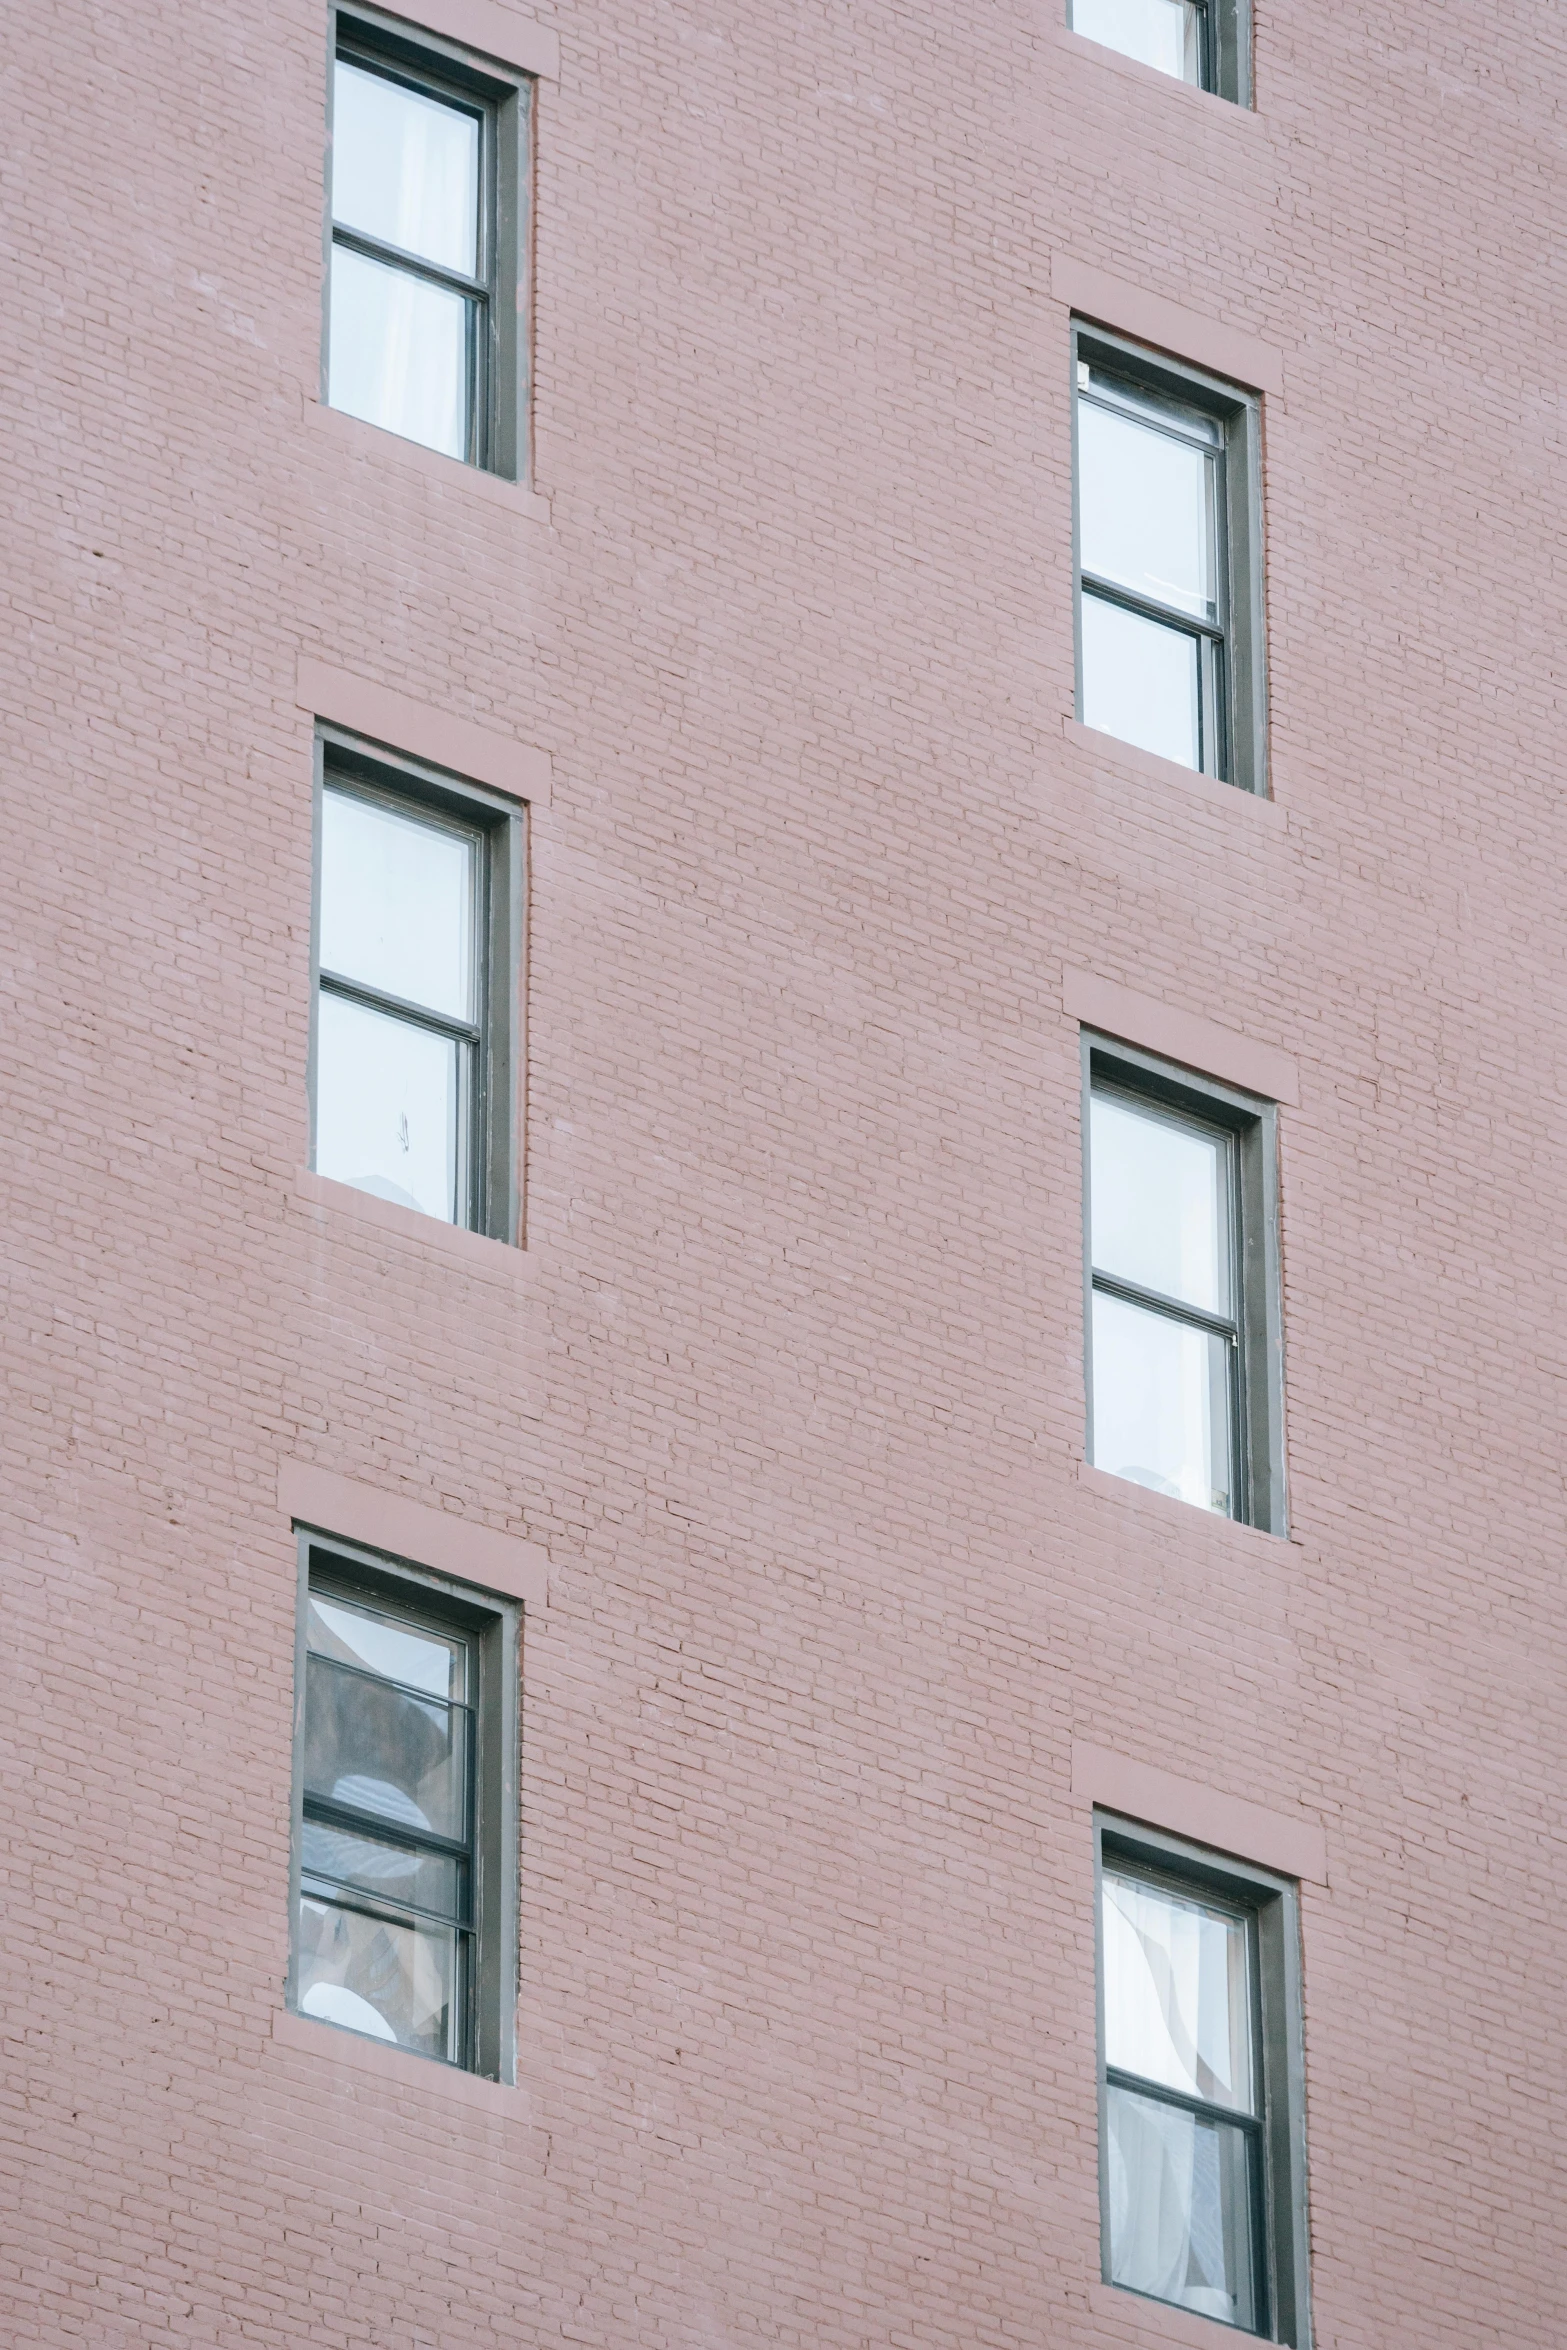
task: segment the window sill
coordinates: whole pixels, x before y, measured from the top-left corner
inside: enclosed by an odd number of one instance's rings
[[[1078,32],[1063,23],[1053,27],[1053,45],[1092,68],[1107,69],[1150,91],[1156,89],[1165,96],[1174,96],[1176,103],[1208,110],[1210,120],[1216,120],[1215,108],[1222,117],[1254,126],[1260,122],[1255,103],[1243,104],[1175,77]]]
[[[1121,2340],[1129,2340],[1140,2350],[1160,2350],[1160,2346],[1173,2346],[1173,2350],[1219,2350],[1220,2343],[1235,2345],[1269,2337],[1259,2337],[1216,2319],[1208,2318],[1156,2300],[1125,2287],[1094,2282],[1089,2285],[1089,2306],[1092,2314],[1118,2325]]]
[[[349,455],[431,481],[437,488],[475,495],[530,521],[549,525],[550,501],[537,491],[477,466],[469,465],[337,409],[312,395],[305,402],[306,420]]]
[[[420,2092],[503,2118],[526,2122],[529,2118],[527,2095],[516,2088],[385,2044],[327,2022],[284,2009],[273,2013],[272,2041],[344,2073],[379,2081],[391,2088]]]
[[[1099,1468],[1082,1458],[1077,1461],[1077,1480],[1087,1490],[1168,1527],[1179,1525],[1201,1526],[1220,1540],[1237,1540],[1243,1544],[1262,1543],[1271,1547],[1289,1544],[1292,1538],[1202,1509],[1173,1495],[1163,1494]]]
[[[518,1267],[527,1268],[527,1252],[487,1235],[460,1228],[302,1168],[295,1175],[295,1197],[304,1207],[342,1213],[480,1273],[505,1277]]]
[[[1232,785],[1126,743],[1113,736],[1090,728],[1070,716],[1062,720],[1064,739],[1075,752],[1126,777],[1163,784],[1234,815],[1242,823],[1254,817],[1268,825],[1284,821],[1277,801]]]

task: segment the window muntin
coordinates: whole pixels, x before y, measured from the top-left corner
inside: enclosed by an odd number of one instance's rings
[[[331,272],[328,330],[328,400],[333,406],[453,457],[481,465],[490,462],[495,294],[495,108],[429,77],[417,79],[382,59],[340,48],[334,65]]]
[[[1071,27],[1088,38],[1187,83],[1202,87],[1212,87],[1209,62],[1208,11],[1202,0],[1071,0]]]
[[[312,1580],[307,1605],[296,2001],[301,2012],[456,2065],[472,2063],[475,1810],[474,1664],[471,1641]]]
[[[482,830],[330,773],[323,785],[314,1165],[321,1174],[447,1222],[479,1227],[483,1210],[481,1123],[485,1046],[487,860]]]
[[[1164,1106],[1096,1082],[1090,1094],[1089,1203],[1093,1459],[1110,1472],[1219,1514],[1237,1514],[1241,1332],[1237,1312],[1235,1137]]]
[[[1228,775],[1229,622],[1225,436],[1220,419],[1195,407],[1157,395],[1088,358],[1077,364],[1077,490],[1082,718],[1085,724],[1199,771]]]

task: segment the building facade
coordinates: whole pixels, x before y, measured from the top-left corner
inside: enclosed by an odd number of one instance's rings
[[[1561,884],[1563,34],[1550,9],[1268,0],[662,5],[64,5],[13,13],[4,199],[7,589],[5,1951],[0,2330],[9,2344],[860,2350],[1200,2350],[1238,2332],[1330,2350],[1561,2340],[1567,1707]]]

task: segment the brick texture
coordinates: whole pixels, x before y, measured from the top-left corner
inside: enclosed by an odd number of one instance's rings
[[[539,10],[561,50],[537,109],[537,491],[511,501],[319,406],[325,12],[311,0],[46,0],[10,12],[0,367],[8,619],[0,660],[5,776],[4,1869],[0,2332],[15,2348],[329,2350],[1125,2350],[1175,2337],[1155,2309],[1098,2286],[1091,1835],[1072,1740],[1321,1826],[1329,1881],[1303,1887],[1314,2302],[1322,2350],[1544,2350],[1567,2273],[1563,1371],[1562,541],[1564,20],[1522,0],[1257,0],[1255,115],[1185,91],[1067,34],[1053,0],[597,0]],[[276,1491],[291,1458],[547,1549],[550,1597],[526,1625],[519,2097],[466,2103],[275,2037],[286,1955],[295,1554]],[[549,754],[552,798],[531,819],[525,1249],[451,1253],[305,1187],[312,736],[294,681],[321,662]],[[1291,1536],[1279,1541],[1084,1477],[1078,1029],[1061,996],[1070,969],[1246,1036],[1300,1073],[1281,1123]],[[1110,276],[1281,355],[1264,421],[1273,810],[1192,787],[1065,724],[1073,705],[1067,325],[1056,261]]]

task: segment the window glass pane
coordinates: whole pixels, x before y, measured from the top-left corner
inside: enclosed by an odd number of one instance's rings
[[[1079,519],[1081,558],[1083,569],[1194,617],[1216,618],[1215,559],[1215,456],[1164,430],[1081,398],[1078,404]]]
[[[470,302],[467,297],[337,245],[332,254],[329,342],[329,399],[332,406],[455,458],[467,458],[470,403]]]
[[[1224,1339],[1100,1292],[1094,1292],[1092,1328],[1093,1459],[1098,1467],[1152,1489],[1224,1515],[1230,1510],[1229,1405],[1229,1346]]]
[[[1195,770],[1201,767],[1199,646],[1195,637],[1114,605],[1085,591],[1082,596],[1083,724]]]
[[[459,1220],[459,1180],[464,1177],[461,1147],[462,1103],[468,1048],[420,1027],[323,991],[318,1002],[316,1167],[321,1174],[450,1222]]]
[[[300,2012],[451,2062],[461,2060],[461,1949],[454,1928],[424,1923],[403,1923],[366,1916],[307,1890],[300,1896],[298,1984]]]
[[[411,1694],[312,1652],[307,1657],[304,1783],[308,1795],[375,1816],[397,1826],[421,1830],[459,1842],[467,1837],[469,1712],[431,1698]]]
[[[369,1608],[312,1590],[309,1601],[306,1642],[310,1651],[374,1672],[438,1698],[460,1701],[466,1697],[467,1644],[464,1640],[410,1624]]]
[[[340,59],[335,69],[332,180],[334,221],[470,277],[477,276],[480,124],[475,115]]]
[[[1096,1089],[1090,1101],[1091,1254],[1094,1268],[1216,1314],[1230,1313],[1230,1254],[1227,1240],[1228,1138]]]
[[[1243,1919],[1192,1898],[1107,1869],[1101,1879],[1106,2055],[1109,2065],[1210,2102],[1253,2112],[1254,2098],[1247,1926]]]
[[[452,1855],[423,1851],[306,1818],[302,1836],[302,1869],[307,1878],[334,1880],[378,1900],[437,1912],[456,1923],[462,1920],[464,1864]]]
[[[1072,0],[1072,25],[1080,34],[1192,84],[1201,82],[1200,9],[1192,0]]]
[[[1251,2227],[1250,2152],[1247,2132],[1111,2086],[1106,2096],[1111,2275],[1114,2282],[1242,2328],[1255,2328],[1255,2258]]]
[[[320,961],[324,969],[458,1020],[473,1021],[476,1011],[475,919],[479,848],[476,838],[329,785],[323,795]]]

